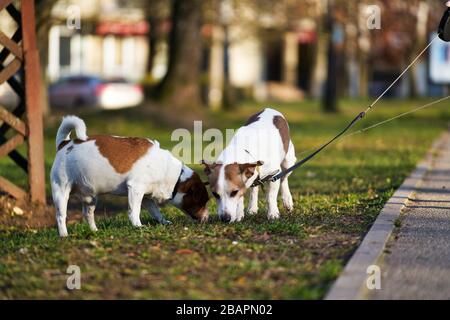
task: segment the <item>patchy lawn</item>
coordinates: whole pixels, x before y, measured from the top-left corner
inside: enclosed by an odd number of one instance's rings
[[[265,216],[265,206],[261,203],[259,215],[244,218],[244,222],[227,225],[219,222],[215,214],[207,225],[195,223],[174,208],[167,207],[162,210],[173,224],[168,226],[156,225],[143,210],[142,215],[145,226],[139,229],[132,228],[127,220],[125,199],[102,197],[96,211],[96,218],[99,232],[93,234],[77,213],[75,221],[69,225],[69,239],[59,239],[55,226],[40,228],[0,226],[0,298],[198,298],[215,299],[262,298],[313,299],[322,298],[368,229],[383,205],[424,154],[435,138],[446,128],[450,115],[445,106],[437,106],[393,122],[363,134],[353,136],[334,145],[292,175],[289,179],[295,202],[295,212],[281,215],[280,221],[268,222]],[[341,101],[341,114],[322,114],[315,102],[279,105],[278,109],[288,117],[297,155],[318,146],[337,132],[342,126],[367,105],[367,101]],[[84,114],[89,133],[108,133],[121,135],[146,136],[159,140],[163,147],[172,148],[176,143],[170,141],[170,133],[175,128],[153,121],[136,110]],[[261,109],[252,102],[231,113],[207,113],[208,127],[235,128],[243,124],[247,116]],[[376,107],[357,128],[364,127],[422,104],[424,101],[385,101]],[[50,119],[46,131],[46,167],[49,172],[55,151],[54,136],[59,122]],[[66,286],[66,269],[71,263],[81,267],[81,290],[67,291]],[[9,160],[1,159],[0,164],[0,175],[24,184],[26,178]],[[210,206],[213,211],[215,206],[212,200]]]

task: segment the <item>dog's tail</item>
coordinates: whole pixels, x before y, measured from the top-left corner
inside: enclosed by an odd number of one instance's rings
[[[70,134],[72,130],[75,130],[77,138],[83,140],[87,140],[86,127],[85,122],[77,116],[70,115],[72,116],[65,116],[62,121],[60,126],[57,132],[56,141],[56,148],[58,149],[59,145],[64,141],[70,139]]]

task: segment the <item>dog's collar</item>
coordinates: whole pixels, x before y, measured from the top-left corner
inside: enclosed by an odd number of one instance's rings
[[[257,175],[254,181],[256,181],[260,180],[260,168],[258,165],[256,168]]]
[[[260,175],[260,168],[258,165],[256,168],[256,174],[257,172],[256,178],[255,178],[250,186],[251,187],[257,186],[255,185],[258,184],[260,180],[261,176]]]
[[[177,192],[178,187],[181,181],[181,176],[183,175],[184,171],[184,169],[182,168],[179,176],[172,192],[171,200],[173,200]]]

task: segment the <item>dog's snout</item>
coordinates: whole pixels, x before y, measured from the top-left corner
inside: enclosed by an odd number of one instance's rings
[[[209,210],[206,208],[202,210],[200,220],[202,222],[207,222],[209,218]]]
[[[226,213],[224,214],[220,217],[222,221],[222,222],[226,222],[227,223],[231,221],[231,215]]]

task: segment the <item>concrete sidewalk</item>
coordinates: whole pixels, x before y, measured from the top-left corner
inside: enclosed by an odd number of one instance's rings
[[[387,243],[385,251],[380,260],[379,264],[381,271],[381,290],[371,290],[368,296],[369,299],[450,299],[450,135],[446,134],[441,140],[433,158],[429,169],[412,196],[407,203],[400,216],[400,227],[395,229],[393,235]]]
[[[331,287],[325,298],[329,300],[352,299],[450,299],[450,129],[436,140],[423,160],[397,190],[385,205],[372,226],[338,278]],[[381,289],[368,290],[368,281],[373,284],[373,267],[378,267],[381,275]]]

